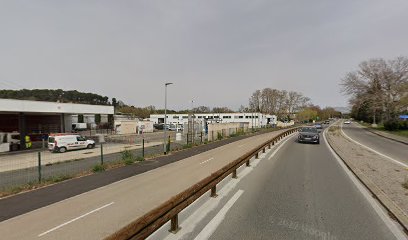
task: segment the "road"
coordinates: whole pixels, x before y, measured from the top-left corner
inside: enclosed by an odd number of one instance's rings
[[[408,145],[398,142],[379,136],[368,131],[364,129],[354,122],[350,124],[343,124],[343,129],[344,133],[352,139],[368,147],[373,149],[378,152],[390,157],[391,158],[404,164],[408,165]]]
[[[396,226],[378,206],[374,208],[372,198],[363,195],[359,187],[354,183],[324,142],[318,145],[296,143],[293,136],[286,143],[276,146],[266,154],[261,155],[261,160],[252,161],[252,166],[239,171],[237,180],[231,180],[232,186],[225,182],[220,186],[218,198],[206,200],[202,197],[203,205],[195,205],[179,216],[182,227],[178,235],[155,235],[152,239],[271,239],[404,239]],[[175,193],[183,190],[259,144],[277,134],[276,132],[244,139],[185,159],[65,200],[10,219],[0,223],[0,234],[6,239],[101,239],[166,200]],[[212,201],[218,201],[216,209],[206,206]],[[202,216],[198,222],[186,217]],[[166,226],[159,231],[169,234]]]
[[[260,163],[255,172],[237,187],[244,192],[225,216],[225,220],[218,227],[210,239],[371,239],[396,239],[378,215],[373,209],[330,152],[327,145],[323,143],[319,145],[295,143],[293,138],[271,159]]]

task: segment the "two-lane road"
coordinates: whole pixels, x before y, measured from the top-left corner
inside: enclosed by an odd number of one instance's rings
[[[324,140],[320,145],[295,143],[295,137],[291,138],[273,158],[261,160],[255,171],[237,186],[243,193],[226,215],[224,220],[216,229],[209,239],[332,239],[365,239],[370,240],[405,239],[403,233],[397,229],[396,225],[378,208],[374,209],[367,199],[352,180],[338,161],[330,151]],[[381,218],[378,212],[383,213]],[[202,231],[202,228],[195,231]]]

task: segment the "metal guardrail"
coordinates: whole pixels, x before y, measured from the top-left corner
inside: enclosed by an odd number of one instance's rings
[[[266,148],[270,148],[283,138],[296,131],[297,131],[297,128],[292,128],[280,134],[268,141],[255,148],[241,157],[223,167],[223,168],[213,173],[209,176],[180,193],[174,196],[170,199],[156,208],[152,210],[106,238],[104,240],[117,240],[140,239],[145,239],[170,220],[171,222],[171,227],[170,231],[174,233],[179,230],[178,219],[178,214],[197,199],[207,192],[211,190],[211,197],[216,197],[217,195],[216,190],[217,184],[229,175],[232,174],[232,178],[237,178],[237,169],[245,163],[247,167],[250,166],[250,159],[253,157],[258,158],[260,152],[265,153]]]

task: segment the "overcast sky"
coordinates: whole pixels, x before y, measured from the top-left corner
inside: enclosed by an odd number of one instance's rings
[[[192,98],[195,105],[224,106],[236,109],[241,105],[247,105],[252,91],[266,87],[298,91],[311,98],[313,103],[322,106],[347,106],[347,97],[340,93],[339,82],[346,72],[355,70],[360,62],[372,58],[381,57],[387,59],[408,55],[408,0],[345,0],[341,1],[317,0],[280,1],[236,0],[136,1],[66,1],[0,0],[0,88],[56,88],[92,92],[120,99],[129,104],[137,106],[154,105],[161,109],[164,104],[164,82],[174,82],[168,89],[168,107],[174,109],[190,108]]]

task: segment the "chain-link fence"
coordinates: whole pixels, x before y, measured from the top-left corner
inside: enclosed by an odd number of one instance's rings
[[[199,132],[187,133],[167,131],[164,138],[164,131],[134,135],[118,135],[102,134],[89,137],[95,140],[96,144],[93,148],[69,151],[63,153],[51,152],[45,149],[30,151],[25,151],[14,153],[8,153],[0,155],[0,191],[3,195],[39,185],[56,182],[82,175],[104,170],[108,167],[114,167],[133,163],[137,161],[142,161],[146,158],[152,158],[161,155],[163,155],[164,151],[170,152],[180,150],[194,146],[250,133],[253,129],[241,128],[233,128],[207,132]],[[166,142],[166,149],[163,143]]]

